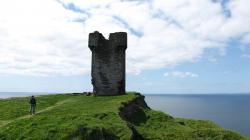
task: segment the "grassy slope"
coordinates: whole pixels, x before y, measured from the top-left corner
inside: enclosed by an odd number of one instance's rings
[[[161,112],[150,110],[145,110],[145,117],[147,118],[145,122],[142,122],[138,124],[136,124],[136,128],[144,137],[148,139],[152,139],[165,140],[166,138],[169,140],[222,140],[241,140],[248,139],[241,136],[241,135],[231,131],[222,128],[210,121],[198,120],[187,119],[177,118],[173,118]]]
[[[99,97],[82,96],[62,95],[55,95],[41,96],[37,98],[38,102],[38,112],[35,116],[29,117],[27,110],[28,106],[27,104],[28,98],[13,98],[4,100],[0,100],[0,139],[32,139],[36,140],[43,139],[98,139],[102,137],[109,139],[128,139],[132,133],[125,123],[120,117],[118,113],[118,108],[122,102],[127,102],[134,99],[137,95],[133,94],[129,94],[121,96]],[[176,119],[157,111],[142,109],[133,122],[133,124],[140,134],[142,134],[145,138],[150,139],[216,139],[220,140],[223,139],[228,140],[246,139],[238,134],[223,129],[211,122],[207,121],[199,121],[183,119]]]

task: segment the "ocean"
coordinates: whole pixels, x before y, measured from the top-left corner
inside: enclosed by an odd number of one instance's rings
[[[194,119],[209,120],[213,121],[218,124],[222,127],[231,130],[235,131],[247,136],[250,136],[250,95],[244,94],[238,95],[240,94],[222,94],[204,95],[200,94],[198,95],[192,94],[176,95],[172,94],[162,95],[155,95],[145,95],[145,99],[149,107],[153,109],[158,110],[173,116],[174,117],[189,118]]]
[[[173,116],[174,117],[189,118],[194,119],[209,120],[213,121],[218,124],[222,127],[231,130],[235,131],[247,136],[250,136],[250,94],[214,94],[210,95],[196,94],[167,94],[163,95],[151,94],[146,94],[145,99],[149,107],[153,109],[158,110]],[[0,98],[15,97],[36,95],[49,94],[47,93],[25,92],[0,92]]]
[[[35,95],[44,95],[51,94],[53,93],[39,92],[0,92],[0,100],[1,98],[5,99],[3,98],[18,97],[25,97]],[[58,93],[54,93],[52,94],[56,94]]]

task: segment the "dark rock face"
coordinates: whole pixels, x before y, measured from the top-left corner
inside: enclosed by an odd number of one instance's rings
[[[122,106],[119,107],[119,115],[126,123],[129,129],[131,130],[132,134],[130,137],[130,140],[144,140],[143,136],[138,132],[134,126],[134,125],[138,125],[141,123],[145,123],[146,119],[147,119],[146,115],[143,110],[144,109],[150,109],[147,105],[144,99],[145,97],[142,95],[138,93],[136,98],[133,100],[127,103],[122,103]]]
[[[127,33],[123,32],[110,33],[109,40],[105,39],[102,34],[96,31],[94,33],[90,33],[89,36],[89,47],[92,52],[92,65],[91,74],[92,78],[93,92],[97,95],[118,95],[125,94],[125,57],[126,57],[125,53],[127,46]]]
[[[126,103],[122,103],[122,105],[119,109],[120,112],[119,112],[122,119],[134,124],[136,124],[143,123],[145,119],[146,120],[145,116],[144,111],[141,110],[144,109],[150,109],[147,105],[144,99],[145,97],[144,95],[138,94],[136,98],[130,102]]]

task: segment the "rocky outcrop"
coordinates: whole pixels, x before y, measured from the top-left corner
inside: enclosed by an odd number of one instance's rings
[[[130,138],[132,140],[144,140],[143,136],[140,134],[138,132],[134,126],[134,124],[144,123],[145,122],[147,118],[145,113],[144,113],[143,109],[150,109],[147,105],[144,99],[145,97],[142,95],[138,93],[135,95],[138,96],[134,99],[126,103],[122,103],[122,104],[119,108],[119,114],[121,118],[125,121],[128,127],[131,131],[132,132]]]

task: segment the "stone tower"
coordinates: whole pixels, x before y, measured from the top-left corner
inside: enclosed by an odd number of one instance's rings
[[[125,60],[126,56],[125,52],[127,47],[127,33],[123,32],[121,32],[111,33],[108,40],[104,38],[102,34],[96,31],[94,32],[89,34],[89,42],[88,46],[92,52],[92,63],[91,74],[92,78],[93,92],[97,95],[118,95],[125,94]]]

